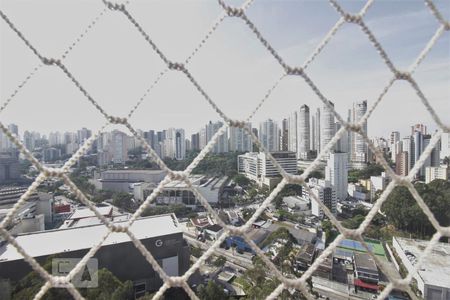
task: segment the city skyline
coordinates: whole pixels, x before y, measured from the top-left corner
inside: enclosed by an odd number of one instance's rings
[[[67,64],[74,74],[105,110],[113,116],[124,116],[138,100],[163,67],[163,63],[135,31],[118,16],[110,12],[67,57]],[[209,95],[230,118],[244,119],[255,108],[266,92],[282,74],[282,69],[244,24],[225,20],[189,65],[193,74]],[[345,24],[306,71],[326,97],[334,103],[337,111],[345,119],[350,104],[367,98],[369,110],[391,76],[390,72],[367,39],[358,28]],[[106,121],[73,85],[57,69],[45,68],[37,73],[0,115],[1,122],[18,124],[22,128],[34,128],[39,131],[70,130],[86,127],[95,131]],[[289,64],[301,65],[339,16],[327,3],[320,1],[257,3],[248,10],[249,17],[258,27],[266,38]],[[209,120],[215,120],[220,118],[190,83],[178,73],[169,72],[147,96],[130,120],[133,127],[142,129],[185,128],[187,135],[195,131]],[[364,18],[397,67],[406,69],[420,52],[439,25],[421,1],[408,1],[407,5],[381,2],[374,5]],[[157,2],[150,4],[138,2],[129,5],[154,40],[169,57],[182,61],[186,57],[220,10],[216,3],[196,2],[191,6],[179,2],[180,12],[168,4]],[[22,10],[20,3],[4,1],[4,10],[37,47],[52,56],[57,56],[88,22],[101,3],[72,4],[68,7],[49,1],[59,13],[47,14],[38,4],[35,9]],[[437,127],[412,88],[402,81],[394,85],[369,119],[371,137],[388,135],[392,128],[406,128],[406,124],[427,123],[432,133]],[[443,35],[414,75],[444,124],[449,124],[450,106],[446,105],[450,92],[447,86],[450,78],[448,52],[448,35]],[[324,105],[300,77],[285,77],[250,121],[256,124],[268,118],[280,121],[305,104],[312,108]],[[0,73],[0,97],[3,103],[38,60],[2,21],[0,28],[5,46],[0,54],[3,67]],[[182,37],[178,32],[181,27],[166,23],[159,15],[153,18],[139,18],[141,8],[148,12],[153,6],[158,9],[169,10],[187,25]],[[360,2],[343,1],[342,6],[356,12],[362,6]],[[36,24],[35,15],[48,16],[47,24]],[[446,14],[450,12],[441,0],[435,4]],[[153,22],[164,23],[164,31],[154,30]],[[68,22],[61,22],[61,28],[52,28],[52,23],[67,18]],[[395,118],[395,111],[409,109],[401,118]],[[304,29],[299,25],[300,19],[310,26]],[[290,28],[299,29],[295,36],[290,32]],[[113,36],[106,33],[116,29],[117,34]],[[101,45],[96,41],[101,38],[105,41]],[[405,51],[398,51],[400,43]]]

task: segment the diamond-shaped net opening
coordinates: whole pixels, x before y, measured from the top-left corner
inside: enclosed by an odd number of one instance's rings
[[[103,0],[104,7],[65,51],[58,57],[48,57],[38,49],[20,29],[20,25],[0,10],[0,16],[7,25],[41,62],[30,72],[10,96],[3,100],[0,113],[13,101],[17,94],[41,68],[59,68],[62,76],[66,76],[96,110],[104,116],[106,123],[124,126],[140,141],[151,160],[168,173],[165,177],[124,225],[117,225],[105,218],[88,198],[71,180],[67,174],[69,169],[89,148],[97,135],[90,137],[62,168],[52,169],[43,166],[1,122],[0,129],[18,149],[36,168],[40,174],[0,225],[0,233],[6,241],[13,245],[36,272],[44,279],[45,283],[34,298],[39,300],[51,287],[64,286],[75,299],[84,298],[70,281],[76,273],[81,270],[110,234],[126,234],[162,280],[163,284],[154,297],[159,299],[170,287],[180,287],[192,298],[198,298],[186,282],[204,262],[212,257],[225,239],[230,236],[240,236],[248,243],[256,255],[256,265],[270,272],[273,288],[270,299],[285,295],[313,298],[310,287],[310,277],[345,238],[352,238],[360,242],[388,278],[389,283],[377,299],[384,299],[392,289],[401,289],[413,295],[409,287],[413,274],[442,236],[450,236],[450,228],[441,226],[411,182],[417,172],[438,142],[442,132],[450,132],[450,127],[442,122],[412,75],[445,31],[450,31],[450,25],[431,0],[424,1],[437,22],[438,29],[406,71],[398,69],[366,23],[364,17],[374,1],[368,0],[358,13],[350,13],[334,0],[328,0],[337,13],[338,20],[329,30],[302,65],[289,65],[264,36],[248,16],[246,11],[253,1],[248,0],[238,7],[229,6],[225,1],[219,0],[221,12],[198,44],[183,61],[175,62],[162,51],[128,8],[129,1],[119,3]],[[354,132],[362,137],[392,180],[365,217],[364,221],[354,230],[343,226],[326,206],[312,193],[314,199],[337,230],[339,234],[300,277],[283,270],[284,261],[272,261],[253,241],[248,235],[251,225],[288,184],[299,185],[308,190],[305,180],[317,168],[320,162],[347,131]],[[58,277],[51,275],[17,243],[6,227],[19,208],[44,180],[53,177],[61,179],[73,192],[107,227],[108,231],[66,277]],[[105,14],[117,14],[131,24],[149,47],[165,65],[124,117],[111,116],[82,83],[84,78],[77,78],[64,61]],[[245,25],[259,42],[284,70],[284,74],[266,91],[256,107],[245,120],[233,120],[225,114],[190,70],[189,64],[226,18]],[[236,227],[225,224],[190,180],[189,175],[215,144],[228,127],[242,128],[251,135],[252,140],[266,155],[282,176],[282,180],[259,206],[244,225]],[[191,83],[193,87],[225,123],[187,168],[181,172],[169,169],[151,147],[137,132],[128,121],[151,91],[168,72],[180,72]],[[291,175],[284,170],[247,126],[248,122],[256,113],[286,76],[299,76],[318,98],[321,104],[328,107],[342,127],[322,150],[312,164],[300,175]],[[133,223],[155,199],[164,186],[174,180],[183,181],[218,224],[223,226],[225,232],[201,255],[185,274],[179,277],[168,276],[145,246],[136,238],[131,229]],[[374,99],[376,99],[361,120],[354,124],[347,122],[338,114],[312,78],[307,74],[307,68],[341,28],[346,23],[361,30],[392,74],[386,85]],[[363,126],[396,80],[405,80],[417,94],[428,112],[440,128],[436,133],[408,176],[399,176],[394,173],[380,151],[369,139],[363,130]],[[416,264],[414,272],[410,273],[403,279],[391,277],[391,273],[364,240],[364,233],[394,188],[400,185],[406,187],[431,223],[436,232]]]

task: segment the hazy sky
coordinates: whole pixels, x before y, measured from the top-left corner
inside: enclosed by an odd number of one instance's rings
[[[90,33],[79,43],[63,62],[94,98],[110,114],[124,117],[165,66],[161,60],[127,19],[119,12],[107,11]],[[240,18],[227,18],[188,65],[194,77],[223,111],[232,118],[245,118],[254,108],[284,71]],[[353,102],[366,99],[371,106],[392,75],[366,37],[355,24],[345,24],[306,71],[326,97],[333,101],[338,112],[345,117]],[[106,121],[57,67],[43,67],[30,81],[0,115],[1,123],[18,123],[20,132],[29,129],[43,132],[73,130],[85,127],[95,130]],[[325,1],[286,0],[270,1],[256,0],[247,11],[248,16],[272,45],[290,65],[301,65],[323,37],[339,18],[338,13]],[[0,8],[42,54],[48,57],[59,58],[64,51],[104,7],[101,1],[87,0],[65,1],[1,0]],[[222,10],[216,1],[130,1],[129,10],[168,58],[173,61],[183,61],[198,44],[212,23]],[[396,66],[405,69],[412,63],[440,25],[422,1],[378,0],[368,12],[365,20]],[[183,127],[189,135],[211,120],[220,118],[182,73],[171,71],[166,74],[160,82],[150,93],[130,121],[134,128],[159,130],[170,127]],[[412,88],[405,82],[396,82],[369,120],[369,136],[385,136],[394,129],[406,134],[413,123],[422,122],[434,130],[436,126]],[[415,73],[416,80],[444,123],[450,124],[450,33],[446,31]],[[4,102],[39,61],[7,25],[0,19],[0,103]],[[254,126],[269,117],[279,121],[304,104],[314,110],[323,104],[300,77],[286,77],[252,120]],[[363,6],[364,1],[339,1],[345,9],[356,12]],[[450,19],[450,1],[434,1],[445,17]]]

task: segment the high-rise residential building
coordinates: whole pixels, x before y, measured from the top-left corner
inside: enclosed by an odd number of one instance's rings
[[[124,164],[128,159],[128,155],[127,151],[128,147],[128,136],[124,133],[118,130],[114,130],[111,134],[111,145],[112,159],[113,163],[118,164]]]
[[[259,139],[266,150],[271,152],[280,150],[279,149],[279,132],[277,123],[271,119],[269,119],[259,124],[261,125],[260,126],[259,131]]]
[[[158,142],[159,143],[164,141],[166,137],[166,131],[164,130],[162,131],[158,131],[156,134],[156,142]]]
[[[200,129],[199,134],[199,148],[202,149],[207,145],[208,140],[207,138],[206,127],[204,127]]]
[[[426,159],[421,169],[420,175],[424,176],[425,174],[425,169],[428,167],[438,167],[440,162],[440,153],[438,145],[436,145],[432,150],[430,154]],[[431,135],[424,135],[423,138],[423,152],[427,148],[431,141]]]
[[[91,137],[92,133],[92,131],[86,128],[83,128],[77,131],[78,141],[79,144],[83,144],[87,139]]]
[[[352,159],[353,149],[353,132],[351,131],[347,131],[346,136],[347,134],[347,147],[348,151],[347,152],[349,160],[349,163]],[[349,109],[348,112],[347,121],[349,124],[353,122],[353,118],[352,109]]]
[[[9,124],[8,126],[8,130],[14,135],[18,138],[19,138],[19,129],[17,125],[15,124]],[[14,149],[16,148],[15,144],[11,141],[1,132],[4,137],[5,137],[4,142],[5,140],[5,149],[7,150]]]
[[[310,186],[311,193],[305,189],[303,189],[303,197],[310,200],[311,204],[311,214],[323,218],[324,216],[324,212],[316,201],[315,198],[316,198],[326,206],[333,214],[337,214],[337,201],[336,192],[330,181],[313,178],[311,178],[308,183],[309,188]]]
[[[321,118],[321,143],[320,141],[321,146],[321,150],[323,150],[332,139],[334,137],[335,133],[335,118],[333,113],[334,103],[330,101],[329,102],[330,108],[328,105],[324,105],[323,108],[323,112]],[[334,147],[329,151],[333,153]],[[328,155],[324,157],[327,159]]]
[[[347,169],[348,161],[348,157],[347,153],[331,153],[328,159],[326,168],[325,169],[325,180],[329,181],[334,188],[336,192],[336,197],[342,201],[347,199],[348,181],[348,167]]]
[[[352,157],[352,161],[366,163],[368,160],[368,147],[364,139],[360,134],[354,133],[353,141]],[[356,102],[353,107],[354,112],[353,117],[354,115],[354,123],[359,122],[359,120],[363,118],[367,110],[367,102],[368,101],[364,100],[360,102]],[[362,131],[367,135],[368,131],[367,121],[365,121],[362,127]]]
[[[445,157],[449,157],[450,159],[450,133],[442,133],[441,138],[441,144],[440,155],[440,159],[444,159]]]
[[[423,135],[426,135],[427,133],[427,127],[425,125],[421,124],[416,124],[412,126],[411,127],[411,133],[413,136],[415,132],[419,132]]]
[[[349,156],[348,154],[350,150],[349,147],[348,134],[343,134],[339,139],[335,146],[335,150],[338,152],[343,152],[347,154],[347,156]],[[341,128],[341,124],[338,122],[335,123],[336,127],[335,131],[338,132]]]
[[[398,142],[400,142],[400,132],[396,131],[392,131],[390,135],[389,142],[390,142],[389,146],[391,154],[391,160],[394,162],[396,162],[396,157],[398,153],[403,151],[397,148],[398,146]]]
[[[321,109],[317,108],[315,119],[315,124],[314,122],[315,130],[315,138],[316,144],[315,149],[317,152],[319,154],[321,150],[321,115],[320,110]]]
[[[192,145],[191,140],[190,140],[186,138],[185,141],[185,146],[186,152],[187,152],[192,150]]]
[[[414,140],[414,159],[412,167],[416,164],[420,157],[423,151],[423,135],[421,131],[415,131],[413,136]],[[422,173],[425,173],[419,170],[418,175],[425,175]]]
[[[297,157],[303,159],[307,159],[309,154],[311,141],[310,136],[310,111],[308,105],[302,105],[299,112],[298,119],[298,132],[297,136],[298,142]]]
[[[177,160],[181,160],[185,159],[186,155],[186,142],[184,129],[175,129],[174,132],[173,140],[174,154],[174,158]]]
[[[402,148],[403,152],[407,152],[407,166],[408,172],[410,171],[414,164],[415,155],[414,150],[415,150],[414,146],[414,142],[413,137],[409,136],[402,138]]]
[[[150,130],[146,132],[144,132],[143,136],[146,141],[152,149],[155,149],[155,145],[156,141],[155,131],[154,130]]]
[[[426,167],[425,170],[425,183],[427,184],[436,179],[447,180],[449,179],[450,168],[446,165],[441,165],[443,166],[430,167]]]
[[[408,152],[406,151],[402,151],[396,155],[396,170],[395,168],[396,174],[403,176],[407,176],[409,171],[408,168],[409,163],[408,160]]]
[[[230,127],[229,150],[229,151],[246,152],[251,152],[253,149],[253,143],[251,137],[251,136],[244,128],[234,127]],[[246,125],[247,129],[251,129],[251,123],[247,123]]]
[[[35,146],[35,140],[34,136],[31,132],[27,131],[25,131],[23,135],[23,142],[26,149],[30,151],[33,151]]]
[[[224,153],[228,152],[228,134],[226,130],[222,135],[219,136],[216,142],[212,151],[214,153]],[[210,121],[206,126],[206,134],[207,142],[209,142],[212,138],[219,130],[219,129],[225,124],[219,121],[214,123]]]
[[[288,151],[289,137],[289,120],[286,118],[285,117],[282,121],[282,125],[280,139],[281,137],[280,144],[280,150],[283,151]]]
[[[298,144],[298,115],[297,111],[293,111],[295,112],[291,113],[288,120],[289,124],[288,151],[290,151],[297,152]]]
[[[315,120],[315,116],[313,115],[311,115],[311,146],[311,150],[315,151],[316,149],[316,133]]]
[[[252,128],[252,132],[258,139],[259,133],[258,132],[258,128]]]
[[[199,133],[196,133],[191,135],[191,149],[195,151],[200,150],[200,137]]]
[[[50,132],[48,142],[49,140],[49,145],[52,146],[59,145],[63,144],[63,137],[61,133],[59,132]]]
[[[265,185],[272,189],[281,179],[281,176],[279,171],[273,164],[264,152],[250,152],[238,156],[238,172],[245,175],[250,179],[256,181],[257,184],[261,186]],[[270,153],[285,172],[292,174],[297,174],[297,161],[295,152],[285,151],[279,151]]]

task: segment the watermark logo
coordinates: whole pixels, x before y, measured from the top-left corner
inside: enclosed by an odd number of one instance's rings
[[[74,286],[78,288],[94,288],[98,287],[98,260],[95,258],[90,258],[87,263],[78,273],[74,275],[71,281]],[[81,258],[56,258],[52,260],[52,275],[57,276],[67,276],[70,272],[81,260]],[[60,287],[65,287],[61,285]]]

